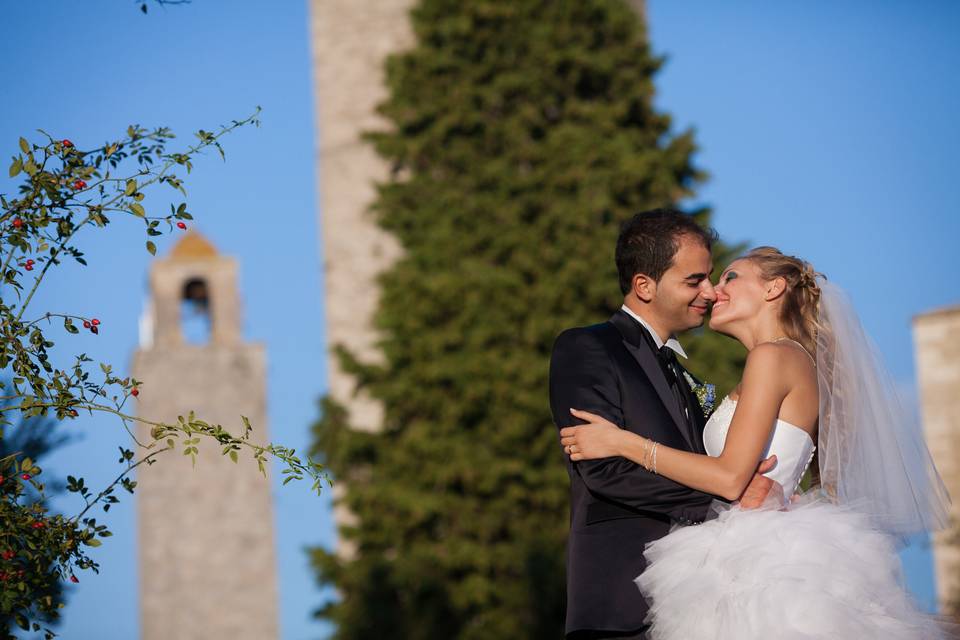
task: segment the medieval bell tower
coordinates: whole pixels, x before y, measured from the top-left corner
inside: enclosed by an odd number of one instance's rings
[[[197,639],[266,640],[278,638],[278,602],[270,485],[253,461],[242,456],[237,464],[222,456],[218,446],[202,441],[195,468],[179,449],[159,455],[157,464],[138,468],[137,487],[141,626],[142,640],[190,640]],[[133,357],[132,375],[143,382],[136,411],[146,419],[173,422],[193,409],[198,418],[237,434],[242,433],[241,415],[250,418],[255,441],[266,442],[266,365],[264,345],[247,343],[242,340],[236,260],[218,254],[212,245],[192,230],[181,239],[167,258],[155,260],[149,275],[149,299],[141,324],[140,346]],[[149,443],[149,427],[140,424],[138,438]]]

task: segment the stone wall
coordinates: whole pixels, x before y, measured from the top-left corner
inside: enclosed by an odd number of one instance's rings
[[[960,389],[960,306],[928,312],[916,317],[913,324],[919,393],[925,436],[936,465],[953,500],[951,516],[954,523],[960,522],[960,417],[957,400]],[[958,531],[955,525],[954,529],[934,534],[934,556],[938,600],[941,610],[948,601],[960,602],[960,544],[957,540]]]

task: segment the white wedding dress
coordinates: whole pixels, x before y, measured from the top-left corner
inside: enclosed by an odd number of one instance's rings
[[[812,492],[787,505],[748,510],[716,502],[717,517],[700,525],[679,528],[647,546],[648,568],[635,581],[650,603],[648,636],[653,640],[769,640],[831,639],[912,640],[945,637],[935,617],[919,611],[904,587],[895,539],[876,528],[868,517],[851,506],[839,506]],[[778,419],[765,455],[777,454],[778,464],[767,476],[783,485],[786,497],[794,493],[814,455],[815,443],[803,429]],[[704,426],[704,444],[709,456],[720,455],[737,403],[726,397]]]

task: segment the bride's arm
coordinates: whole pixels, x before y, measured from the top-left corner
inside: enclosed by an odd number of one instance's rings
[[[753,477],[789,388],[784,378],[777,348],[773,345],[761,344],[754,348],[747,358],[738,403],[721,455],[717,457],[696,454],[664,446],[629,431],[605,424],[605,420],[584,412],[572,411],[575,416],[591,423],[562,430],[561,444],[574,446],[571,460],[591,459],[596,457],[623,456],[653,471],[657,473],[688,487],[733,500],[739,498]]]

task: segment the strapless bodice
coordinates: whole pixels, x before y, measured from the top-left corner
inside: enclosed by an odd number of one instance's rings
[[[794,493],[804,473],[812,460],[816,447],[811,437],[806,431],[795,425],[778,419],[772,431],[770,440],[762,455],[761,460],[772,455],[777,455],[776,467],[764,475],[778,482],[783,487],[785,498]],[[703,442],[708,455],[716,457],[722,452],[727,434],[736,408],[736,401],[726,396],[706,423],[703,433]]]

